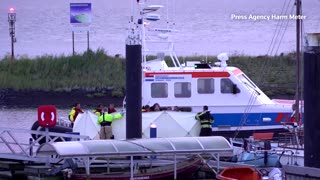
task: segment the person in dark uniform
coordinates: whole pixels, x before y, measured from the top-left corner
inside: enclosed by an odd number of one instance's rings
[[[212,134],[212,125],[214,121],[214,119],[209,110],[208,111],[208,106],[205,105],[203,108],[203,112],[199,112],[195,117],[195,119],[199,120],[201,124],[201,127],[200,136],[211,136]]]

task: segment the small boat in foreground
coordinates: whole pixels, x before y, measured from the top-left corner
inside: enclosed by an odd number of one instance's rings
[[[281,180],[283,179],[283,174],[279,168],[273,168],[269,171],[265,169],[260,169],[252,167],[246,166],[239,166],[235,167],[230,167],[226,168],[219,174],[216,177],[221,180],[260,180],[264,179]]]
[[[218,175],[217,176],[218,179],[223,180],[261,180],[262,177],[260,173],[255,169],[251,167],[245,166],[241,166],[239,167],[232,167],[226,168]]]

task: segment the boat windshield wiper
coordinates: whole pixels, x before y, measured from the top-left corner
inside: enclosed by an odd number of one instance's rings
[[[248,87],[254,90],[257,94],[258,95],[260,95],[260,92],[249,84],[249,83],[243,81],[244,84]]]

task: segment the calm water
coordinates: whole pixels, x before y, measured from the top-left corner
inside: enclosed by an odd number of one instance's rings
[[[26,129],[30,130],[34,122],[37,121],[37,110],[36,108],[34,109],[0,109],[0,128],[7,128],[22,129]],[[31,135],[27,133],[16,133],[14,134],[13,134],[17,141],[24,144],[29,142],[29,138],[31,138]],[[57,116],[60,117],[67,117],[70,110],[68,109],[57,109]],[[0,151],[1,152],[10,152],[8,148],[4,145],[1,142]],[[4,133],[4,135],[3,135],[7,141],[12,142],[13,142],[12,138],[9,137],[8,134]],[[20,151],[20,149],[16,146],[12,146],[16,151]]]
[[[0,13],[0,57],[2,57],[10,52],[10,42],[8,29],[7,14],[9,7],[15,7],[17,15],[16,30],[17,43],[15,45],[16,54],[32,56],[47,54],[72,54],[72,46],[71,29],[69,23],[69,2],[91,2],[93,11],[92,24],[90,32],[90,45],[92,49],[103,48],[110,54],[120,54],[124,55],[125,49],[125,38],[128,19],[131,13],[131,2],[137,2],[134,0],[81,0],[77,1],[59,0],[34,0],[30,1],[22,0],[1,0]],[[177,0],[173,3],[171,0],[163,0],[163,3],[159,0],[155,0],[154,4],[164,4],[168,1],[170,6],[169,13],[172,15],[170,20],[176,22],[176,28],[179,32],[176,38],[176,49],[178,55],[210,54],[215,55],[221,52],[235,53],[256,55],[263,54],[267,54],[267,52],[278,22],[287,22],[284,20],[237,20],[231,18],[232,14],[241,16],[260,15],[268,16],[275,15],[280,15],[284,2],[288,3],[291,2],[288,9],[289,15],[293,7],[293,0],[236,0],[238,1],[228,0],[217,1],[209,0]],[[320,32],[320,16],[319,11],[320,5],[320,0],[303,0],[303,12],[306,17],[304,25],[305,32]],[[295,47],[295,20],[289,20],[287,29],[278,52],[294,51]],[[81,33],[75,35],[76,43],[76,52],[83,52],[86,48],[86,34]],[[162,9],[162,13],[166,11]]]
[[[33,109],[0,109],[0,127],[19,128],[23,128],[30,129],[32,125],[37,119],[38,118],[37,113],[37,109],[35,108]],[[70,109],[57,109],[57,117],[67,117],[69,112],[70,112]]]

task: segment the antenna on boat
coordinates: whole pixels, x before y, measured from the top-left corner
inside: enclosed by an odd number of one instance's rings
[[[134,3],[135,2],[131,1],[131,11],[130,22],[132,23],[133,22],[134,12]]]
[[[219,66],[224,69],[227,67],[227,63],[226,63],[229,59],[228,54],[226,53],[220,53],[217,57],[220,61],[221,62],[216,62],[215,65]]]
[[[146,58],[149,53],[155,54],[160,53],[164,53],[169,55],[175,67],[182,67],[174,50],[174,44],[172,40],[169,35],[171,33],[177,31],[168,28],[168,15],[167,18],[166,28],[152,28],[154,29],[148,28],[147,30],[146,26],[150,24],[150,21],[156,21],[160,20],[160,15],[153,13],[165,6],[160,5],[146,5],[145,1],[139,3],[140,19],[139,17],[138,24],[141,24],[141,26],[142,47],[143,58],[142,65],[144,68],[146,64]],[[162,59],[157,59],[164,62],[164,58]],[[168,9],[167,12],[168,14]]]

